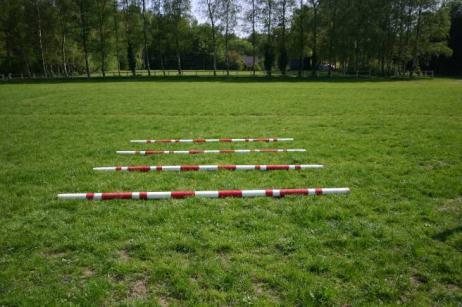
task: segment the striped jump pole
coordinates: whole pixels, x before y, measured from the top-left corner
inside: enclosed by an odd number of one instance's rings
[[[96,167],[92,170],[101,171],[118,171],[139,172],[162,171],[201,171],[238,170],[259,170],[263,171],[284,170],[290,170],[313,169],[323,168],[323,165],[315,164],[306,164],[302,165],[180,165],[158,166],[120,166],[100,167]]]
[[[169,150],[145,150],[141,151],[137,150],[133,151],[117,151],[116,154],[133,155],[145,155],[168,154],[213,154],[236,153],[267,153],[272,152],[276,153],[285,152],[305,152],[307,149],[234,149],[227,149],[223,150],[177,150],[173,151]]]
[[[116,192],[94,193],[80,193],[58,194],[58,199],[67,200],[106,200],[121,199],[144,200],[169,199],[180,199],[192,197],[211,198],[226,198],[233,197],[237,198],[260,197],[273,197],[278,198],[292,195],[303,196],[309,196],[333,194],[346,194],[350,192],[350,188],[301,188],[299,189],[274,189],[252,190],[230,190],[208,191],[189,191],[155,192]]]
[[[293,138],[219,138],[211,139],[198,138],[194,139],[157,139],[159,140],[154,139],[136,140],[131,140],[132,143],[198,143],[221,142],[274,142],[293,141]]]

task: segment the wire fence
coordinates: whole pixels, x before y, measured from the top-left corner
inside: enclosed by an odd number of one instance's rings
[[[220,78],[265,78],[269,76],[263,71],[246,71],[232,70],[228,71],[224,70],[194,70],[182,70],[180,74],[177,70],[149,70],[136,70],[135,75],[130,71],[125,70],[117,71],[112,70],[105,72],[105,76],[100,72],[91,73],[90,78],[102,78],[106,77],[111,78],[152,78],[197,77]],[[29,74],[16,74],[8,73],[6,74],[0,74],[0,81],[21,80],[27,80],[36,79],[40,80],[47,79],[78,79],[87,78],[86,74],[74,74],[66,76],[61,74],[51,73],[47,75],[33,73]],[[303,71],[301,75],[296,71],[289,71],[283,74],[279,71],[274,71],[270,77],[278,78],[282,77],[289,78],[301,77],[305,78],[312,77],[327,77],[330,75],[325,71],[318,71],[313,75],[312,71]],[[331,77],[340,77],[358,79],[371,79],[379,77],[368,72],[342,73],[333,71]],[[411,73],[402,74],[398,74],[388,77],[393,77],[404,78],[408,77],[429,78],[434,78],[434,71],[418,71],[411,76]]]

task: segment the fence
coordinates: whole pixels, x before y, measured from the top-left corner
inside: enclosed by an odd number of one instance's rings
[[[256,71],[254,76],[253,71],[245,71],[229,70],[229,76],[226,70],[217,70],[215,76],[213,70],[183,70],[180,76],[177,70],[151,70],[150,77],[154,78],[173,77],[230,77],[234,78],[239,77],[253,77],[260,78],[268,76],[264,71]],[[23,74],[15,74],[10,73],[6,74],[0,74],[0,80],[3,81],[15,80],[48,79],[77,79],[86,78],[86,74],[73,74],[69,76],[66,76],[58,74],[52,74],[47,77],[43,75],[33,73],[29,75]],[[336,72],[332,72],[333,77],[362,78],[372,78],[375,76],[368,72],[358,72],[354,74],[347,74]],[[125,71],[110,71],[106,72],[106,77],[117,78],[128,78],[133,77],[131,71],[123,70]],[[291,78],[299,76],[297,71],[288,71],[284,76],[278,71],[274,71],[271,77],[287,77]],[[421,71],[415,73],[414,76],[424,78],[434,78],[434,71]],[[135,77],[149,77],[149,74],[147,70],[137,70]],[[91,73],[91,78],[103,78],[102,74],[99,72]],[[302,76],[304,78],[312,76],[312,71],[303,71]],[[329,74],[326,72],[317,71],[316,77],[324,77]],[[411,77],[407,73],[406,75],[394,76],[397,77]]]

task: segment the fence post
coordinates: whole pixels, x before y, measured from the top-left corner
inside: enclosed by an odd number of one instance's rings
[[[8,75],[8,79],[11,80],[12,79],[12,75],[10,72]]]

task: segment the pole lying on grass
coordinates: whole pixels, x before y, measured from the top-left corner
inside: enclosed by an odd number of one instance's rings
[[[175,151],[161,150],[148,150],[138,151],[140,150],[132,151],[117,151],[116,154],[133,155],[144,155],[167,154],[212,154],[235,153],[252,153],[275,152],[305,152],[307,149],[234,149],[227,149],[223,150],[179,150]]]
[[[222,138],[210,139],[198,138],[196,139],[162,139],[154,140],[156,139],[135,140],[131,140],[132,143],[197,143],[218,142],[273,142],[292,141],[295,139],[291,138]]]
[[[259,197],[273,197],[277,198],[291,195],[304,196],[309,196],[332,194],[346,194],[350,192],[350,188],[301,188],[299,189],[274,189],[252,190],[229,190],[207,191],[185,191],[151,192],[116,192],[94,193],[80,193],[58,194],[58,199],[67,200],[106,200],[121,199],[144,200],[169,199],[181,199],[191,197],[214,198],[223,198],[234,197],[238,198]]]
[[[161,171],[207,171],[230,170],[259,170],[263,171],[282,170],[290,170],[313,169],[323,168],[323,165],[315,164],[306,164],[302,165],[184,165],[152,166],[120,166],[100,167],[96,167],[92,170],[101,171],[119,171],[138,172]]]

